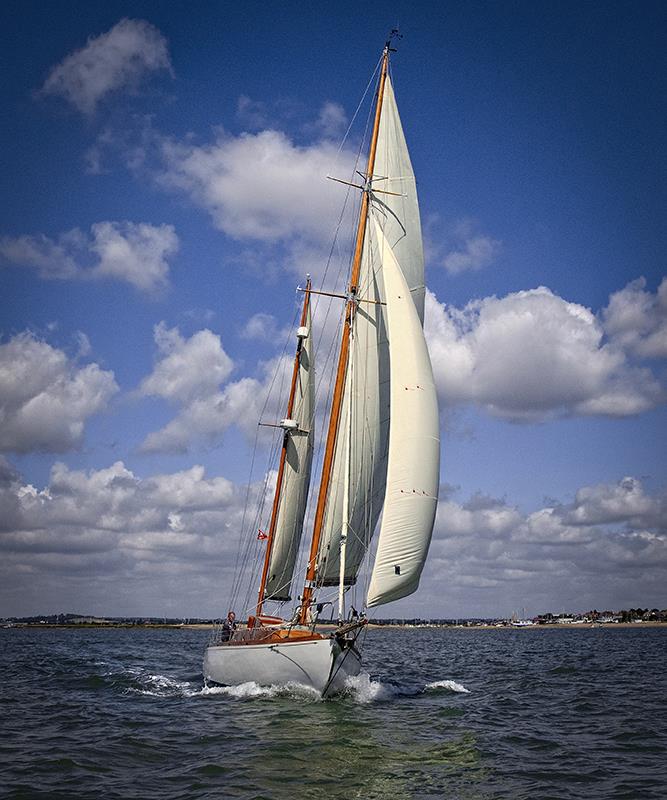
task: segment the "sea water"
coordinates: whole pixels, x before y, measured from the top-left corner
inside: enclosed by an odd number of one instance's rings
[[[296,798],[358,798],[362,800],[415,798],[563,800],[570,798],[625,798],[632,800],[667,798],[667,628],[619,629],[612,626],[592,629],[373,629],[366,634],[363,669],[344,696],[326,700],[301,685],[261,687],[251,682],[235,687],[205,687],[200,667],[208,631],[181,629],[0,629],[0,796],[4,798],[142,798],[185,800],[197,798]]]

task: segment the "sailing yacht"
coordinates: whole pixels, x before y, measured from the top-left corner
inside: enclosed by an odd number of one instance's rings
[[[244,628],[234,631],[228,640],[213,639],[204,652],[204,676],[207,681],[230,686],[250,681],[265,685],[293,682],[309,685],[324,696],[344,690],[347,680],[361,669],[360,636],[368,620],[365,611],[416,592],[430,543],[438,497],[440,444],[436,391],[423,331],[424,295],[424,262],[416,184],[389,73],[391,36],[381,56],[366,172],[355,186],[362,193],[344,310],[344,316],[304,581],[295,614],[289,619],[264,614],[265,603],[291,600],[292,583],[306,517],[313,455],[315,403],[315,363],[310,298],[320,293],[306,282],[286,417],[279,423],[283,433],[276,485],[267,532],[257,603]],[[346,591],[355,584],[366,557],[382,511],[382,518],[363,613],[345,613]],[[338,624],[332,632],[316,625],[326,587],[337,587]]]

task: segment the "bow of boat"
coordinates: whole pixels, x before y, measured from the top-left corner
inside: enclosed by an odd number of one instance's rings
[[[324,696],[330,695],[344,690],[348,678],[360,674],[361,658],[355,644],[357,630],[340,629],[331,634],[321,633],[302,626],[287,628],[253,628],[235,632],[233,638],[226,642],[214,642],[208,645],[205,652],[203,669],[206,682],[223,685],[238,685],[251,681],[264,686],[294,683],[309,686]]]

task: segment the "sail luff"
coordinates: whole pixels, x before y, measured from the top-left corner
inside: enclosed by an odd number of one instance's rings
[[[417,309],[402,270],[378,223],[375,219],[373,229],[381,250],[384,269],[387,325],[390,345],[391,413],[387,478],[383,516],[367,599],[368,607],[384,604],[408,595],[417,589],[430,543],[436,511],[439,481],[440,445],[437,397],[430,359]]]
[[[317,558],[328,495],[341,411],[343,390],[347,368],[350,335],[356,306],[356,298],[368,216],[369,200],[369,190],[363,191],[357,230],[356,241],[349,286],[350,298],[347,303],[328,430],[312,538],[299,617],[300,624],[307,624],[317,568]],[[367,164],[367,174],[369,181],[374,169],[385,85],[388,69],[389,43],[384,48],[378,89],[374,122]]]
[[[266,590],[267,580],[275,539],[284,481],[290,432],[287,428],[284,433],[274,496],[262,573],[260,581],[256,611],[256,617],[261,616],[263,603],[266,598]],[[291,419],[294,409],[295,399],[301,362],[301,356],[304,350],[304,338],[299,336],[296,350],[286,413],[286,419]],[[311,281],[308,277],[300,321],[300,328],[305,327],[309,321],[310,313],[310,295]],[[310,429],[307,435],[312,436]],[[312,364],[308,366],[312,368]]]

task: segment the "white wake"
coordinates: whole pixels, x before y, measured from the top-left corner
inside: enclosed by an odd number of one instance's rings
[[[470,693],[470,690],[465,687],[461,684],[452,680],[441,680],[426,684],[425,691],[431,690],[444,689],[458,693]]]
[[[371,680],[369,673],[361,673],[356,676],[351,676],[346,679],[346,694],[351,697],[357,702],[361,704],[367,704],[379,701],[387,700],[396,695],[396,690],[392,687],[377,680]]]
[[[311,687],[293,682],[263,686],[251,680],[242,684],[227,686],[205,686],[197,692],[193,693],[201,696],[222,695],[238,700],[244,700],[258,698],[265,698],[270,699],[278,697],[286,697],[303,701],[315,702],[322,699],[318,691]]]
[[[318,691],[312,687],[294,682],[282,684],[262,685],[252,681],[230,686],[210,686],[196,682],[179,680],[169,676],[153,673],[141,667],[132,667],[124,669],[122,674],[129,675],[136,686],[126,687],[126,692],[157,697],[208,697],[221,696],[240,701],[259,699],[285,698],[305,702],[321,702],[323,699]],[[447,679],[427,683],[420,689],[410,689],[373,679],[366,671],[356,676],[348,677],[342,697],[349,699],[361,705],[385,702],[398,697],[413,696],[427,692],[445,691],[468,694],[470,690],[458,682]],[[121,677],[117,671],[102,673],[117,678]]]

